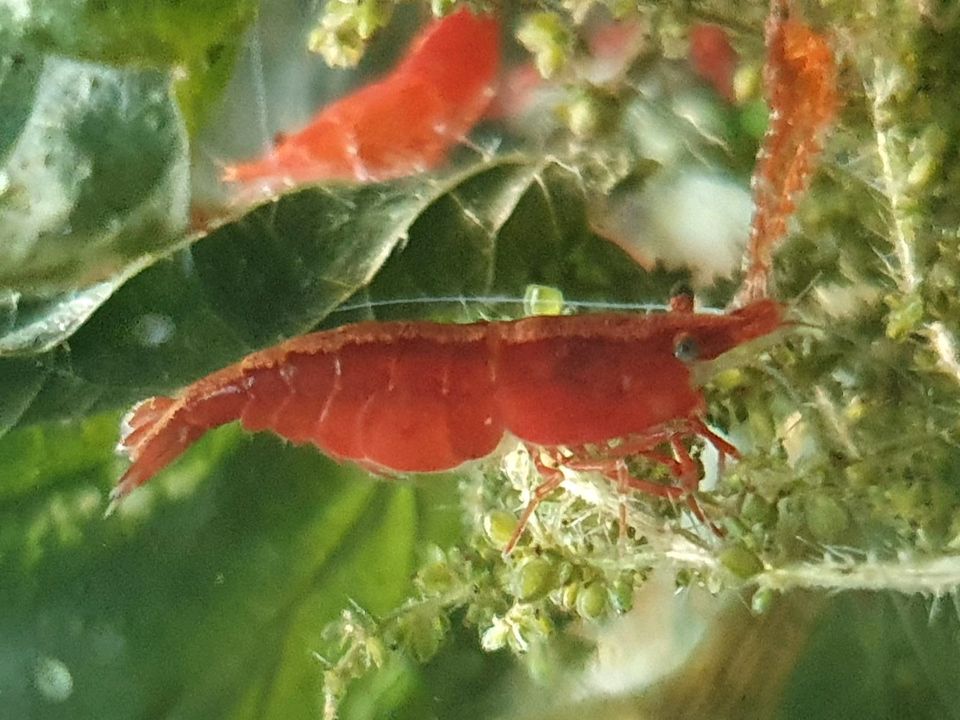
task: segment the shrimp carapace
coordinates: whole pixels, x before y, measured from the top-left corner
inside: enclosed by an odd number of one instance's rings
[[[228,166],[222,175],[225,181],[254,185],[266,190],[329,179],[339,179],[369,182],[405,176],[440,165],[451,147],[463,140],[485,111],[492,98],[500,63],[500,22],[493,16],[478,15],[464,9],[430,23],[413,43],[405,58],[386,76],[321,109],[304,129],[279,136],[275,145],[261,158]]]
[[[456,325],[424,322],[366,322],[303,336],[251,355],[192,384],[174,398],[151,398],[137,405],[126,418],[120,448],[133,462],[114,492],[119,498],[158,473],[208,430],[237,419],[250,431],[270,430],[296,443],[313,443],[326,454],[389,473],[443,471],[491,454],[507,431],[525,442],[544,447],[571,446],[656,434],[677,421],[699,421],[705,406],[701,391],[693,383],[692,366],[778,328],[782,323],[781,305],[763,299],[726,315],[680,311],[646,314],[607,313]]]

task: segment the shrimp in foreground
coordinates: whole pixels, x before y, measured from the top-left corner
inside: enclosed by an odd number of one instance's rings
[[[223,181],[240,183],[266,190],[329,179],[340,179],[367,182],[397,178],[441,165],[449,149],[462,140],[484,113],[493,96],[500,59],[499,39],[500,25],[496,17],[476,15],[465,9],[433,22],[423,30],[399,64],[386,77],[322,108],[308,125],[297,132],[280,136],[272,149],[259,159],[227,166],[223,174]]]
[[[508,432],[528,445],[543,477],[508,544],[510,552],[539,502],[562,483],[562,468],[600,472],[624,490],[635,489],[669,498],[685,496],[698,517],[703,517],[691,495],[697,488],[700,472],[685,443],[695,437],[705,438],[724,456],[737,456],[737,450],[705,425],[706,401],[697,381],[701,364],[785,326],[783,306],[766,296],[772,249],[783,236],[793,198],[809,179],[823,126],[833,107],[831,98],[833,74],[802,71],[793,39],[816,54],[813,67],[832,68],[825,40],[779,11],[782,0],[774,0],[767,34],[773,78],[771,102],[775,120],[755,175],[757,205],[744,285],[732,308],[721,314],[696,313],[690,295],[675,296],[668,312],[649,314],[606,313],[455,325],[424,322],[366,322],[303,336],[255,353],[188,386],[175,397],[153,397],[136,405],[124,421],[120,449],[133,461],[111,496],[115,502],[168,466],[209,429],[237,420],[250,431],[270,430],[296,443],[311,443],[335,459],[354,461],[377,473],[438,472],[490,455]],[[625,461],[636,455],[665,467],[678,483],[662,486],[631,476]],[[781,87],[797,83],[812,95],[808,108],[799,88]]]
[[[727,455],[737,451],[708,430],[704,424],[705,400],[692,381],[693,366],[777,329],[783,323],[780,304],[763,299],[729,314],[695,314],[690,296],[680,296],[669,312],[646,315],[615,313],[456,325],[424,322],[365,322],[299,337],[254,354],[191,385],[174,398],[156,396],[137,405],[126,418],[120,448],[133,462],[112,494],[117,500],[154,476],[208,430],[238,419],[248,431],[270,430],[296,443],[312,443],[333,458],[354,461],[377,473],[442,472],[491,454],[507,431],[531,446],[547,450],[620,440],[624,443],[586,464],[564,463],[573,468],[600,470],[625,487],[634,487],[672,497],[697,488],[698,470],[681,441],[695,435],[705,436]],[[683,489],[655,485],[625,475],[624,454],[647,456],[664,464],[682,481]],[[513,544],[538,501],[560,483],[549,475],[524,515]],[[659,446],[670,446],[673,458],[658,453]]]

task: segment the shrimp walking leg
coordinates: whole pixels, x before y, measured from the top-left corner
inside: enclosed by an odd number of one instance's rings
[[[699,479],[699,467],[682,440],[692,434],[703,436],[717,447],[721,457],[725,454],[738,455],[735,448],[711,431],[699,420],[692,420],[689,428],[659,430],[609,449],[600,457],[589,459],[564,459],[557,453],[551,465],[543,459],[544,448],[534,447],[528,448],[542,481],[534,490],[504,551],[507,555],[515,548],[529,521],[542,501],[560,487],[564,480],[562,468],[582,472],[598,472],[616,484],[621,498],[619,521],[621,538],[625,537],[627,524],[626,506],[622,499],[630,489],[652,496],[672,500],[684,497],[693,514],[702,522],[708,523],[715,533],[720,534],[720,530],[708,520],[694,497]],[[630,472],[626,460],[630,457],[642,457],[667,469],[679,484],[675,485],[663,484],[636,477]],[[670,447],[673,456],[667,455],[657,449],[665,445]]]
[[[544,481],[534,489],[532,497],[522,512],[515,529],[503,551],[505,556],[510,554],[514,549],[534,512],[541,502],[560,486],[564,480],[564,476],[560,468],[547,466],[543,461],[537,448],[531,448],[530,451],[535,463],[538,472]]]
[[[726,456],[740,458],[739,450],[715,433],[699,417],[692,417],[608,448],[599,457],[576,459],[587,452],[585,448],[576,448],[573,459],[565,459],[556,453],[552,465],[545,462],[542,455],[545,449],[534,446],[529,448],[538,472],[544,481],[534,489],[533,496],[524,509],[504,552],[508,554],[514,549],[529,521],[539,504],[562,484],[564,477],[562,468],[580,472],[599,472],[616,485],[622,499],[630,489],[652,496],[672,500],[683,498],[693,514],[701,522],[707,524],[716,535],[723,536],[723,530],[708,519],[696,498],[700,477],[700,468],[684,442],[689,438],[701,437],[715,447],[719,455],[721,467]],[[636,477],[630,471],[626,461],[629,457],[641,457],[667,469],[678,484],[663,484]],[[620,537],[625,537],[627,523],[625,502],[621,501],[619,515]],[[670,455],[659,450],[665,446],[670,448]]]

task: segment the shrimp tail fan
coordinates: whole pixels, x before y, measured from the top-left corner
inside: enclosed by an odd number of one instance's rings
[[[123,419],[121,425],[121,437],[117,449],[118,453],[127,457],[132,463],[111,493],[111,503],[107,510],[108,514],[112,512],[119,500],[147,481],[186,451],[207,430],[204,426],[182,421],[183,407],[176,399],[168,397],[151,397],[135,405]]]

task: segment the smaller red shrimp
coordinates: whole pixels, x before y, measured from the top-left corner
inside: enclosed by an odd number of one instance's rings
[[[822,149],[822,135],[836,117],[839,104],[837,85],[837,69],[828,40],[799,20],[790,16],[787,0],[771,0],[771,11],[766,24],[767,61],[764,70],[764,85],[771,111],[769,127],[758,155],[753,178],[753,190],[755,210],[746,256],[745,279],[737,302],[746,302],[767,295],[773,250],[787,234],[787,222],[795,209],[796,197],[809,186],[815,167],[815,161]]]
[[[716,25],[700,23],[692,27],[689,35],[690,45],[689,56],[691,65],[697,74],[706,81],[726,100],[731,103],[735,100],[733,79],[739,57],[730,42],[726,29]]]
[[[176,397],[153,397],[138,404],[125,419],[119,449],[133,461],[111,496],[116,501],[155,475],[210,429],[238,419],[248,431],[270,430],[296,443],[310,442],[335,459],[353,461],[377,473],[427,473],[449,470],[492,453],[508,432],[531,446],[548,450],[597,444],[608,448],[597,456],[563,463],[572,468],[600,470],[620,484],[669,497],[695,490],[699,472],[682,441],[698,434],[716,445],[722,453],[736,455],[736,451],[704,425],[705,400],[693,381],[693,365],[712,359],[749,340],[771,333],[783,325],[781,305],[762,299],[728,314],[695,314],[690,296],[677,296],[669,312],[649,314],[607,313],[456,325],[424,322],[366,322],[306,335],[256,353],[187,387]],[[666,465],[682,482],[681,488],[657,485],[627,476],[623,457],[637,454]],[[545,468],[545,481],[523,515],[509,551],[539,501],[561,482],[556,468]],[[613,449],[606,444],[612,440],[624,441]]]
[[[499,70],[500,52],[499,46],[500,24],[496,17],[476,15],[464,8],[427,26],[414,42],[404,58],[386,77],[322,108],[304,129],[279,136],[275,146],[260,158],[226,167],[222,180],[252,185],[265,190],[328,179],[340,179],[367,182],[401,177],[440,165],[451,147],[462,140],[485,111],[494,94],[493,86]]]

